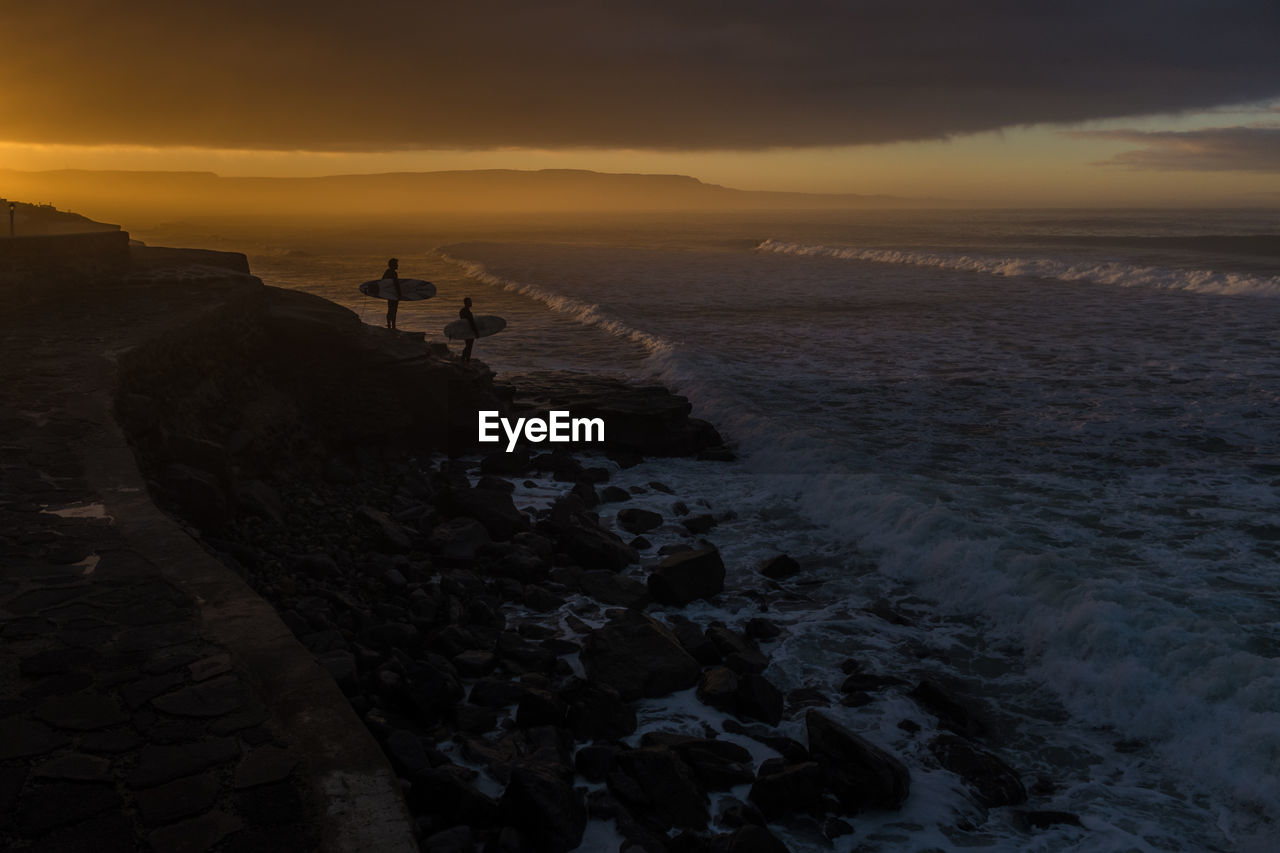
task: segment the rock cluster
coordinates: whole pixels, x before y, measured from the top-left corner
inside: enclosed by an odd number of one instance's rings
[[[355,482],[295,480],[277,485],[285,523],[251,514],[207,542],[278,606],[284,619],[346,693],[401,774],[426,850],[470,850],[474,844],[512,845],[495,849],[570,850],[577,848],[589,817],[611,819],[631,842],[653,850],[786,850],[768,827],[771,821],[855,814],[870,808],[897,808],[906,797],[910,782],[902,763],[829,718],[810,712],[808,747],[789,741],[772,728],[784,718],[786,697],[764,674],[769,658],[747,632],[718,623],[703,627],[678,616],[682,603],[719,594],[726,568],[715,550],[689,550],[672,555],[653,568],[647,585],[629,575],[637,556],[584,506],[573,485],[541,518],[522,514],[497,474],[485,474],[473,487],[449,460],[431,469],[366,458]],[[649,730],[636,744],[636,702],[685,690],[730,717],[723,732],[708,730],[701,736]],[[785,746],[784,757],[759,767],[735,736]],[[722,814],[712,814],[710,794],[740,786],[747,801]],[[757,617],[750,633],[776,637],[777,626]],[[664,611],[643,612],[655,600],[668,602]]]
[[[694,851],[785,850],[770,826],[828,839],[853,831],[846,819],[869,810],[898,809],[910,794],[910,774],[902,761],[819,708],[868,703],[872,692],[909,687],[906,681],[849,668],[841,698],[808,688],[785,694],[769,676],[767,647],[784,629],[755,613],[734,626],[683,619],[681,609],[722,595],[728,569],[715,547],[699,539],[732,515],[693,514],[683,501],[673,501],[673,521],[698,545],[666,549],[644,577],[635,569],[647,532],[667,524],[661,514],[626,506],[630,492],[607,484],[611,474],[564,451],[495,453],[467,465],[453,458],[427,464],[431,451],[470,445],[438,411],[377,408],[362,418],[291,368],[261,364],[268,341],[338,335],[367,371],[398,351],[404,341],[366,346],[334,311],[291,297],[276,297],[268,336],[221,317],[198,346],[174,341],[126,369],[119,406],[160,499],[201,530],[208,546],[258,588],[346,694],[399,773],[425,850],[573,850],[579,845],[589,818],[612,820],[634,849]],[[547,383],[524,396],[492,386],[487,376],[424,353],[419,341],[403,367],[438,395],[501,408],[509,397],[609,418],[609,457],[622,469],[641,463],[643,453],[727,457],[713,428],[688,417],[688,402],[660,389],[622,390],[621,383]],[[1017,774],[972,740],[982,734],[981,714],[928,680],[911,692],[922,709],[956,734],[935,738],[926,754],[967,782],[979,807],[1017,805],[1027,799]],[[636,703],[687,691],[709,709],[701,734],[637,730]],[[205,387],[179,389],[171,405],[156,402],[174,389],[174,376],[154,359],[198,360],[201,346],[224,345],[239,354],[240,384],[215,371]],[[537,475],[565,486],[554,505],[533,514],[513,501],[516,480]],[[774,587],[803,572],[799,562],[780,554],[757,569]],[[807,745],[787,738],[776,727],[803,718]],[[779,756],[759,763],[742,744],[753,742]],[[651,481],[648,490],[671,494],[667,485]]]

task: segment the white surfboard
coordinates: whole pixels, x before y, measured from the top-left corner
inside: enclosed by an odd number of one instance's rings
[[[359,286],[360,292],[368,296],[389,300],[414,301],[432,298],[436,293],[435,285],[427,281],[408,278],[400,278],[399,283],[399,295],[397,295],[395,283],[392,279],[374,280],[365,282]]]
[[[474,318],[479,331],[479,336],[475,333],[466,319],[460,319],[452,322],[444,327],[444,333],[447,338],[454,340],[467,340],[479,337],[487,337],[502,331],[506,326],[506,319],[493,315],[481,315]]]

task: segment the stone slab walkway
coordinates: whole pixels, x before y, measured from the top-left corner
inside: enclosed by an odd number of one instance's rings
[[[0,320],[0,849],[42,851],[275,851],[415,849],[406,814],[385,760],[336,687],[260,598],[150,503],[127,446],[111,416],[114,353],[217,303],[223,294],[259,285],[243,276],[184,292],[158,283],[110,286],[74,301],[6,309]]]

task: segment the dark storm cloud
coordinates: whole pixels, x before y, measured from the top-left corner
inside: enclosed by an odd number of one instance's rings
[[[1075,137],[1117,140],[1132,143],[1141,147],[1120,153],[1095,165],[1115,165],[1137,170],[1186,171],[1233,171],[1280,172],[1280,126],[1241,126],[1200,129],[1187,131],[1153,131],[1121,130],[1071,133]]]
[[[43,142],[179,144],[280,149],[385,150],[416,147],[577,146],[744,149],[926,139],[1015,125],[1196,109],[1280,96],[1280,5],[1273,0],[1056,2],[835,2],[831,0],[708,2],[569,0],[473,0],[469,2],[198,0],[120,3],[86,0],[18,4],[4,0],[0,31],[0,139]]]

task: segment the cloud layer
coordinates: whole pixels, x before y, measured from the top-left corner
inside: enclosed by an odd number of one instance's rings
[[[666,149],[734,149],[874,143],[934,138],[1019,124],[1061,122],[1211,107],[1280,96],[1280,5],[1271,0],[1083,0],[1074,3],[802,0],[785,4],[768,0],[624,0],[471,0],[467,3],[379,0],[355,3],[243,0],[111,3],[100,0],[61,0],[47,4],[5,2],[0,42],[0,137],[13,141],[366,151],[427,147],[624,147]]]
[[[1123,152],[1097,164],[1121,166],[1136,170],[1181,171],[1225,171],[1280,172],[1280,126],[1238,126],[1200,129],[1188,131],[1163,131],[1157,132],[1130,130],[1079,132],[1070,134],[1077,137],[1119,140],[1140,145],[1137,149]]]

